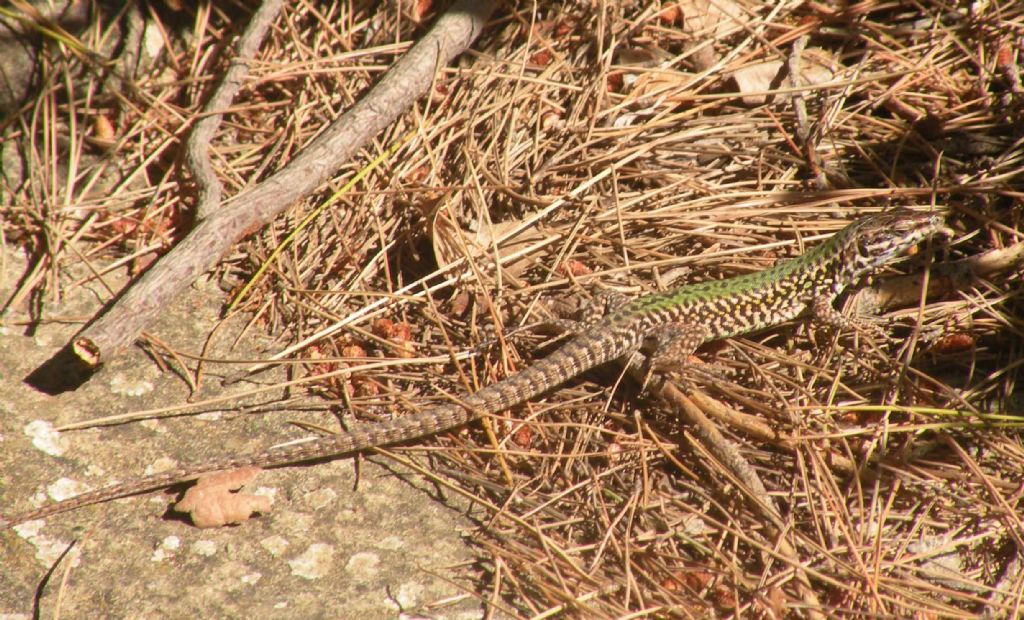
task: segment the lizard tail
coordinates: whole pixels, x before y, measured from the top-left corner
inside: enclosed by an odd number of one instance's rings
[[[350,432],[322,437],[315,440],[241,456],[226,457],[151,475],[139,479],[94,490],[54,503],[7,517],[0,516],[0,530],[8,529],[17,524],[74,510],[78,508],[111,500],[143,493],[193,480],[211,472],[248,467],[272,468],[312,460],[337,457],[375,447],[382,447],[433,434],[464,424],[480,416],[473,409],[457,404],[446,404],[419,413],[398,418],[386,423],[354,426]]]

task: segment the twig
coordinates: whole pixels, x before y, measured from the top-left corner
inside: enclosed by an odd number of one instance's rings
[[[733,444],[726,439],[714,424],[689,397],[667,380],[656,378],[651,385],[662,401],[667,404],[687,422],[692,425],[697,436],[705,447],[728,468],[731,473],[742,483],[749,504],[770,522],[769,530],[775,535],[778,552],[789,560],[799,584],[800,594],[808,609],[809,618],[823,618],[818,610],[823,608],[806,575],[800,568],[802,564],[800,557],[787,538],[787,527],[759,475]],[[634,374],[642,375],[634,365],[630,369]]]
[[[813,175],[816,187],[820,190],[828,190],[827,180],[823,172],[820,155],[813,144],[812,133],[807,111],[807,107],[803,92],[800,88],[805,85],[802,75],[801,58],[809,38],[806,34],[797,38],[793,43],[787,64],[791,82],[794,89],[792,96],[793,109],[796,117],[796,131],[799,144],[804,150],[809,168]]]
[[[941,297],[955,290],[966,288],[974,277],[983,277],[1021,267],[1024,263],[1024,241],[1011,246],[970,257],[945,265],[936,265],[929,276],[927,298]],[[923,274],[916,274],[899,277],[890,278],[863,289],[854,296],[853,305],[857,313],[871,313],[915,303],[919,300]]]
[[[201,119],[196,123],[186,146],[186,162],[192,173],[198,189],[199,197],[196,209],[196,221],[203,221],[220,207],[223,186],[215,174],[209,155],[209,145],[223,118],[221,111],[230,105],[249,71],[249,62],[259,49],[268,30],[280,12],[284,0],[265,0],[253,15],[249,24],[238,41],[236,53],[222,81],[203,108]]]
[[[701,410],[714,419],[722,422],[756,440],[767,443],[791,453],[796,453],[799,448],[799,441],[777,431],[754,416],[741,412],[701,392],[693,392],[689,397]],[[857,472],[857,466],[853,461],[844,456],[834,453],[827,453],[827,460],[831,468],[849,475]]]
[[[90,373],[131,344],[144,327],[201,274],[210,269],[237,240],[262,226],[294,202],[316,190],[365,145],[409,108],[429,87],[438,68],[445,66],[471,43],[481,31],[496,3],[460,0],[443,15],[423,38],[381,78],[380,82],[281,170],[224,203],[218,210],[199,223],[193,231],[109,306],[101,316],[76,336],[60,353],[30,375],[29,382],[49,391],[70,389],[69,382],[85,380]],[[70,376],[77,371],[85,376]],[[78,368],[66,368],[69,362]]]

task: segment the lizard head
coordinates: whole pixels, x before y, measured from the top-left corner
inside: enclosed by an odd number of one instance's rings
[[[885,213],[864,217],[849,226],[843,231],[846,262],[853,278],[864,276],[897,257],[919,243],[936,234],[948,234],[952,232],[945,224],[942,216],[936,213],[924,213],[901,209]]]

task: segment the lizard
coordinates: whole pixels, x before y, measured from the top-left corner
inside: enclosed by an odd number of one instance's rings
[[[511,408],[535,398],[596,367],[650,348],[651,367],[661,370],[685,361],[702,343],[766,329],[795,319],[809,310],[814,318],[833,326],[846,320],[831,304],[846,289],[921,242],[937,234],[950,235],[941,214],[898,209],[890,212],[860,217],[803,255],[780,262],[767,269],[720,280],[690,284],[619,303],[551,354],[500,381],[465,395],[455,402],[442,404],[382,423],[357,425],[342,433],[324,436],[306,443],[288,445],[246,455],[230,456],[126,481],[0,519],[0,529],[90,505],[186,482],[213,472],[248,467],[266,468],[341,456],[429,436]]]

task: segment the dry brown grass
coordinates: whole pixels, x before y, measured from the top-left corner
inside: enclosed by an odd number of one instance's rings
[[[415,137],[297,236],[240,304],[256,328],[278,336],[282,350],[334,325],[347,326],[291,355],[308,373],[334,370],[360,356],[409,358],[399,374],[386,368],[319,385],[349,415],[401,415],[394,402],[426,405],[441,394],[491,384],[534,360],[536,340],[503,339],[458,364],[416,363],[416,358],[469,352],[505,329],[544,318],[596,284],[634,294],[761,269],[836,230],[856,215],[896,204],[948,209],[958,239],[933,255],[937,263],[1021,243],[1022,93],[1015,73],[1024,40],[1024,6],[1005,1],[975,4],[976,13],[947,4],[860,4],[833,14],[813,4],[744,2],[747,23],[718,31],[708,64],[689,51],[694,41],[670,6],[590,3],[504,6],[459,67],[440,73],[433,95],[386,134],[338,182],[412,131]],[[701,384],[700,408],[729,407],[778,433],[772,442],[740,426],[719,426],[768,493],[769,507],[679,421],[672,409],[611,372],[594,374],[537,402],[492,419],[493,436],[479,426],[428,441],[426,476],[476,499],[478,566],[454,579],[507,613],[525,616],[639,617],[812,615],[807,605],[835,617],[1019,617],[1024,600],[1024,447],[1022,440],[1020,264],[937,299],[891,312],[890,340],[852,332],[836,336],[800,322],[706,349],[702,357],[732,369],[729,383]],[[245,14],[227,4],[206,15],[159,12],[172,53],[118,95],[105,88],[99,67],[79,55],[53,52],[43,57],[41,94],[7,124],[5,136],[35,157],[1,213],[4,243],[24,244],[38,259],[13,304],[80,285],[61,278],[65,266],[87,260],[98,277],[127,260],[145,262],[184,235],[193,194],[174,159],[201,96],[224,67],[218,50]],[[296,4],[279,20],[214,143],[214,163],[229,195],[276,168],[384,71],[422,29],[398,9]],[[827,84],[761,105],[743,105],[728,78],[730,72],[762,60],[787,60],[792,40],[805,33],[843,65]],[[236,292],[303,216],[330,194],[326,190],[237,246],[216,274]],[[105,49],[101,31],[87,29],[80,38],[93,49]],[[113,147],[93,139],[106,121],[115,127]],[[628,49],[661,63],[623,64]],[[424,288],[450,278],[455,282],[425,295]],[[364,307],[394,297],[369,314]]]

